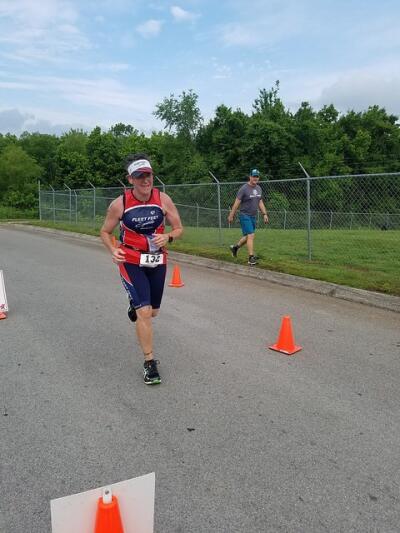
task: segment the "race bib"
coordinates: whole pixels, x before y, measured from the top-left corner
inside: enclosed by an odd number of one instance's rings
[[[162,253],[141,253],[140,256],[140,266],[145,267],[150,267],[152,268],[162,264],[164,264],[164,254]]]

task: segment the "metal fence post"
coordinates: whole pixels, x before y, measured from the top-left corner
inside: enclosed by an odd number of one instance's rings
[[[77,225],[78,221],[78,196],[75,189],[74,188],[75,201],[75,222]]]
[[[39,217],[40,222],[42,219],[41,202],[41,184],[39,179],[38,182],[38,199]]]
[[[196,201],[196,226],[198,229],[199,225],[199,205]]]
[[[287,213],[287,212],[286,208],[284,211],[284,220],[283,229],[286,230]]]
[[[96,189],[94,185],[89,181],[88,183],[90,184],[93,189],[93,224],[95,227],[96,219]]]
[[[157,176],[155,175],[154,177],[161,183],[163,190],[164,194],[165,192],[165,185],[163,181]]]
[[[310,185],[310,177],[300,162],[298,163],[305,174],[307,178],[306,182],[307,184],[307,227],[308,247],[308,259],[310,260],[312,259],[311,238],[311,218]]]
[[[221,202],[220,187],[220,183],[216,177],[215,177],[211,171],[209,171],[209,175],[210,174],[217,184],[218,213],[219,227],[219,244],[222,245],[222,226],[221,207]]]
[[[55,210],[55,192],[54,188],[50,185],[50,187],[53,192],[52,198],[53,210],[53,221],[55,224],[56,219]]]
[[[72,197],[71,192],[72,194],[71,188],[65,184],[64,185],[69,191],[69,220],[70,224],[72,220]]]
[[[330,215],[330,229],[332,229],[333,213],[331,210]]]

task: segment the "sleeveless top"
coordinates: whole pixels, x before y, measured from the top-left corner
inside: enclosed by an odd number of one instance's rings
[[[156,233],[164,233],[164,215],[161,204],[160,191],[153,187],[149,200],[144,202],[137,199],[134,195],[132,189],[124,190],[123,203],[124,208],[120,223],[120,236],[121,246],[126,254],[126,262],[136,264],[140,263],[140,252],[154,253],[161,251],[165,253],[164,250],[153,244],[151,236]]]

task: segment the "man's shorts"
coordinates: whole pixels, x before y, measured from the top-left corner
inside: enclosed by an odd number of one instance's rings
[[[242,231],[242,234],[245,236],[249,234],[253,234],[255,233],[256,225],[256,218],[257,217],[244,214],[240,214],[239,219]]]
[[[159,309],[161,302],[163,293],[166,274],[166,264],[160,265],[154,268],[142,267],[138,265],[124,262],[119,265],[121,278],[122,282],[135,309],[150,305],[154,309]]]

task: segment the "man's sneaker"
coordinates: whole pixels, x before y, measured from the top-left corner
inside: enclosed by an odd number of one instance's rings
[[[130,303],[130,304],[127,311],[128,316],[131,321],[134,322],[137,320],[137,314],[135,308],[134,308],[132,303]]]
[[[230,245],[230,249],[232,254],[232,256],[236,258],[237,256],[238,250],[240,248],[236,245]]]
[[[249,256],[248,260],[248,264],[253,266],[257,264],[257,260],[256,256],[252,255],[250,256]]]
[[[144,380],[145,384],[160,384],[161,380],[160,376],[158,372],[157,365],[158,361],[154,360],[146,361],[144,363],[144,370],[143,368]]]

